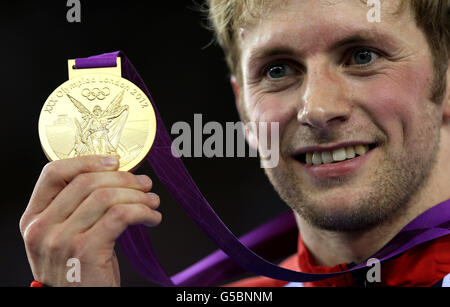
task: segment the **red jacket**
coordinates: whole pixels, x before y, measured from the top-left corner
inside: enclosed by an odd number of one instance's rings
[[[362,270],[343,274],[336,277],[314,282],[308,282],[300,284],[296,284],[296,286],[312,287],[355,287],[374,286],[415,287],[421,287],[440,286],[445,285],[450,286],[450,236],[446,236],[421,244],[393,258],[385,261],[381,263],[381,283],[366,283],[366,270]],[[330,273],[344,271],[352,266],[348,264],[341,264],[333,267],[319,266],[314,263],[308,250],[299,236],[297,254],[291,256],[281,263],[280,266],[290,269],[308,273]],[[229,287],[278,287],[291,286],[294,284],[284,281],[276,280],[265,277],[252,277],[225,285]]]

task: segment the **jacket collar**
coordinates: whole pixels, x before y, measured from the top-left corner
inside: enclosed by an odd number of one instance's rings
[[[363,269],[359,271],[343,274],[336,277],[314,282],[305,282],[304,286],[320,287],[377,286],[433,286],[450,273],[450,237],[449,235],[427,242],[410,249],[396,257],[381,263],[381,283],[377,283],[371,284],[367,282],[365,277],[367,270]],[[326,266],[320,266],[315,263],[312,256],[304,244],[299,234],[298,245],[298,265],[301,271],[307,273],[332,273],[344,271],[349,269],[355,264],[341,264],[330,267]]]

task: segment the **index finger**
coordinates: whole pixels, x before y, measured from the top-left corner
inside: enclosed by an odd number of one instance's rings
[[[78,175],[82,173],[104,171],[113,171],[117,170],[119,166],[119,162],[117,158],[113,156],[108,156],[92,155],[54,161],[47,164],[43,169],[34,189],[27,208],[27,214],[35,215],[43,211],[65,186]]]

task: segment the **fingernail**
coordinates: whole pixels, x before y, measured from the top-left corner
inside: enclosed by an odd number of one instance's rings
[[[147,193],[151,199],[151,201],[157,203],[155,208],[159,207],[160,202],[160,198],[157,194],[153,193]]]
[[[146,194],[153,199],[151,200],[157,201],[159,200],[159,196],[156,194],[152,192],[150,192]]]
[[[105,166],[110,167],[116,166],[118,163],[118,161],[116,157],[112,156],[108,156],[101,158],[101,161]]]
[[[151,181],[149,177],[148,179],[148,176],[144,175],[138,175],[137,178],[140,183],[145,186],[149,185]]]
[[[155,221],[147,222],[143,223],[145,226],[150,227],[154,227],[158,225],[162,222],[162,216],[160,212],[155,210],[152,211],[158,216]]]

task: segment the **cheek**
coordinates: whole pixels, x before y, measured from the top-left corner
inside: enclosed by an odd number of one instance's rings
[[[279,123],[279,135],[282,137],[289,122],[296,119],[297,111],[293,102],[294,97],[292,95],[284,93],[272,93],[268,94],[251,94],[246,97],[248,114],[250,121],[255,122],[258,128],[260,123],[268,123],[268,131],[270,136],[270,123]]]
[[[355,91],[362,94],[358,100],[361,101],[361,107],[368,115],[375,124],[380,128],[391,143],[401,144],[413,142],[417,135],[419,129],[424,126],[424,121],[430,121],[429,110],[432,104],[429,99],[429,90],[430,80],[427,76],[431,75],[431,71],[427,72],[423,70],[418,71],[413,69],[405,69],[389,75],[379,75],[371,81],[366,83]]]

